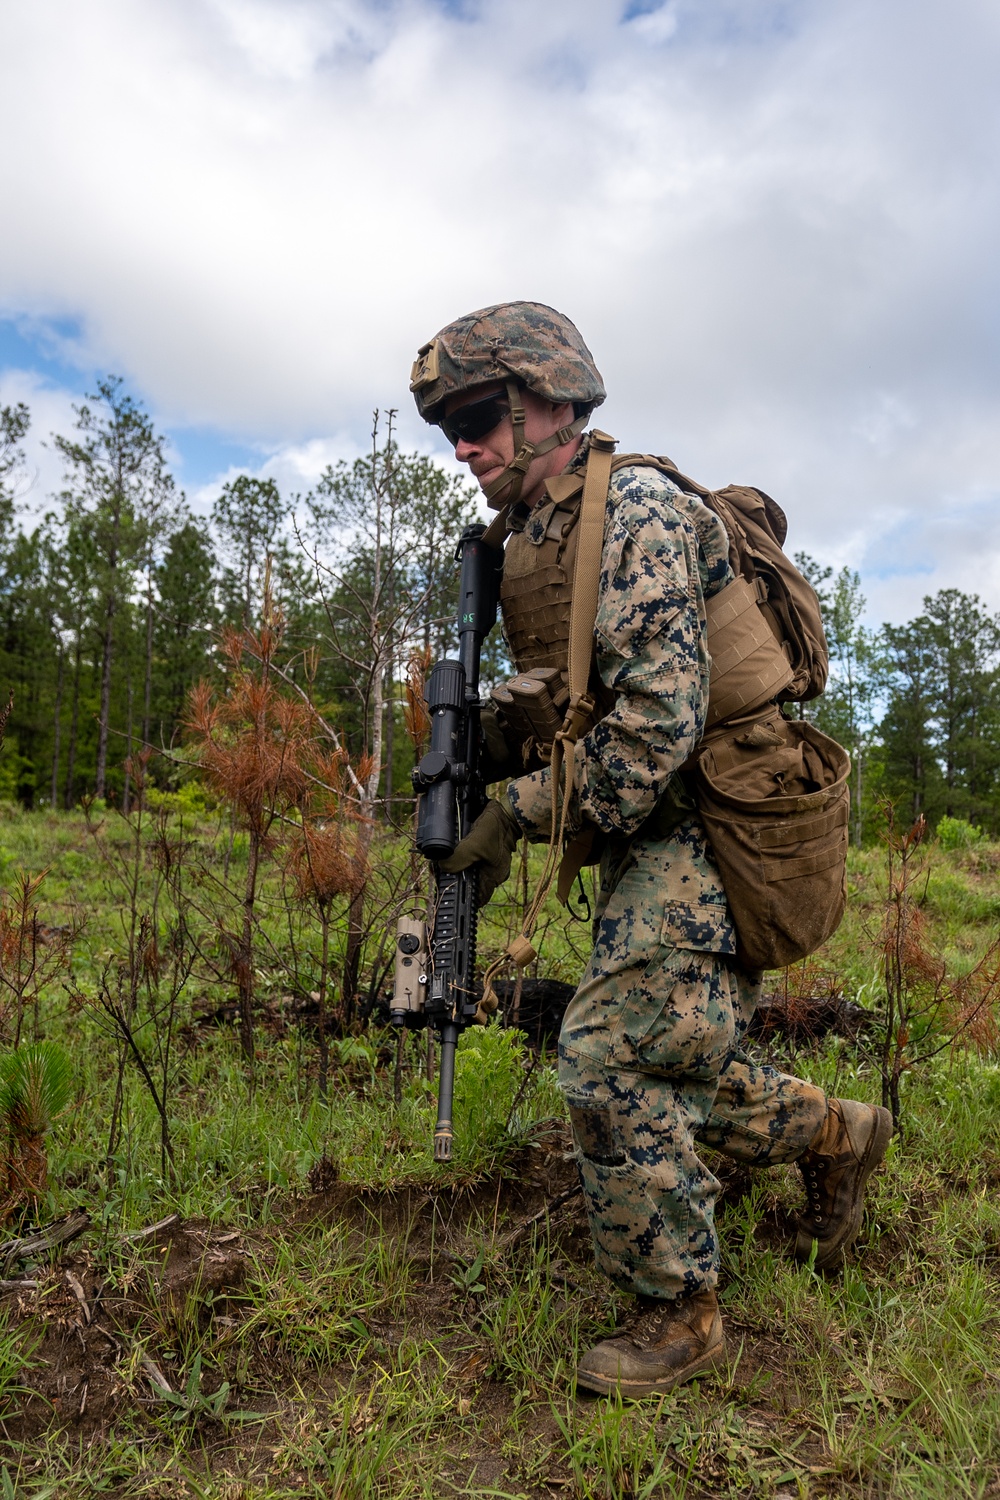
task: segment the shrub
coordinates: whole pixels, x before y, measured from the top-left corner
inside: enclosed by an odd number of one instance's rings
[[[970,848],[982,841],[984,836],[983,831],[964,819],[947,816],[940,818],[936,831],[938,841],[943,849],[950,851]]]

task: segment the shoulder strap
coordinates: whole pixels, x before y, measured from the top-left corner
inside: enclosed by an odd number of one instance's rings
[[[551,850],[562,847],[567,815],[573,788],[574,744],[589,723],[595,706],[589,690],[597,612],[605,520],[616,439],[596,429],[591,435],[581,501],[578,542],[573,576],[568,654],[568,677],[569,699],[564,723],[553,745],[551,768],[553,797]],[[594,830],[587,827],[569,843],[558,869],[558,897],[566,905],[574,879],[589,856]],[[557,802],[559,783],[563,780],[561,815],[557,834]]]
[[[506,525],[513,501],[503,505],[487,526],[481,539],[486,546],[502,549],[505,541],[507,529]]]
[[[594,625],[596,621],[605,518],[615,443],[615,439],[595,429],[591,434],[581,504],[577,550],[574,569],[571,606],[568,657],[568,685],[570,697],[561,737],[573,743],[578,736],[579,728],[573,729],[582,703],[586,703],[586,715],[594,708],[588,690],[592,662]]]

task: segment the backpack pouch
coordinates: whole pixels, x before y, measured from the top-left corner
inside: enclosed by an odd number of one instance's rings
[[[849,757],[842,747],[804,720],[786,720],[774,713],[754,724],[728,725],[712,732],[698,751],[692,779],[696,800],[719,870],[738,937],[738,958],[749,969],[781,968],[811,954],[836,930],[845,909],[849,805]]]

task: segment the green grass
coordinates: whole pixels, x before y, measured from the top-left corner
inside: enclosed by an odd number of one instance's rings
[[[130,916],[122,891],[129,830],[111,816],[96,841],[80,815],[26,814],[0,806],[8,889],[19,869],[46,870],[40,917],[51,928],[81,924],[66,968],[40,995],[38,1032],[65,1045],[74,1064],[74,1097],[51,1131],[47,1217],[85,1203],[97,1226],[60,1264],[35,1267],[39,1291],[8,1298],[0,1336],[1,1496],[92,1496],[283,1500],[291,1496],[417,1500],[467,1494],[500,1500],[840,1496],[903,1500],[999,1493],[1000,1329],[1000,1069],[994,1059],[948,1050],[902,1078],[905,1139],[893,1143],[873,1186],[861,1238],[843,1275],[823,1279],[787,1259],[788,1226],[801,1198],[795,1170],[780,1167],[731,1182],[719,1210],[729,1372],[666,1397],[628,1403],[572,1398],[571,1373],[581,1350],[613,1328],[619,1297],[593,1272],[578,1200],[528,1223],[573,1169],[561,1160],[562,1107],[550,1064],[532,1065],[517,1035],[492,1028],[463,1037],[456,1079],[456,1158],[447,1168],[431,1160],[435,1086],[426,1080],[423,1036],[405,1038],[398,1101],[394,1095],[395,1037],[369,1028],[334,1055],[328,1098],[319,1098],[315,1040],[289,1020],[289,931],[298,947],[302,988],[315,972],[316,932],[301,912],[289,919],[273,867],[261,893],[257,1081],[251,1089],[232,1027],[197,1025],[197,1016],[231,998],[231,985],[200,960],[181,996],[167,1089],[175,1170],[161,1170],[157,1111],[134,1065],[125,1068],[120,1141],[107,1162],[117,1049],[93,1003],[104,967],[122,962]],[[980,844],[947,852],[932,845],[921,897],[931,936],[961,972],[993,941],[1000,904],[1000,848]],[[871,944],[885,885],[878,851],[851,851],[851,906],[840,933],[792,984],[832,988],[878,1007],[877,963]],[[209,959],[226,859],[237,892],[247,854],[220,821],[193,827],[192,885],[204,908],[190,915]],[[877,1101],[881,1086],[871,1057],[834,1038],[783,1060],[830,1091]],[[172,1295],[166,1241],[121,1238],[173,1212],[198,1235],[190,1278]],[[572,980],[581,969],[588,934],[549,910],[540,972]],[[141,855],[140,900],[169,934],[172,909],[151,852]],[[480,947],[487,958],[506,942],[515,909],[499,900],[484,920]],[[213,1229],[222,1247],[238,1246],[240,1275],[212,1282]],[[63,1268],[75,1267],[97,1309],[93,1325],[83,1322]],[[406,848],[388,841],[380,852],[386,881],[406,868]],[[156,1398],[148,1361],[168,1380],[174,1399]]]

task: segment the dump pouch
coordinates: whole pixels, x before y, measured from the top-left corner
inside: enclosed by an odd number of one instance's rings
[[[738,958],[749,969],[782,968],[812,953],[836,930],[846,905],[846,854],[848,838],[850,760],[844,749],[805,720],[787,720],[776,713],[752,723],[728,724],[710,732],[695,755],[692,779],[698,810],[714,853],[738,937]]]
[[[542,667],[530,670],[509,680],[506,685],[507,691],[526,719],[534,736],[540,743],[550,745],[562,725],[569,694],[559,669]]]

